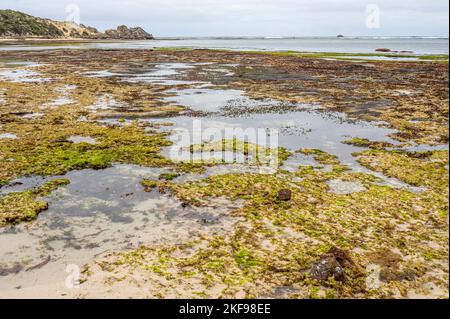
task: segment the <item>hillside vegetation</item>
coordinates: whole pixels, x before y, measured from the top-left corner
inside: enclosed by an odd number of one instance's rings
[[[64,39],[107,39],[130,40],[148,40],[153,39],[152,35],[148,33],[140,27],[132,28],[125,26],[120,26],[116,29],[107,30],[105,33],[100,32],[95,28],[72,22],[65,22],[57,21],[35,17],[24,13],[12,10],[0,10],[0,37],[8,39],[34,38],[53,39],[57,38]]]
[[[46,20],[38,18],[19,12],[11,10],[0,10],[0,36],[9,37],[17,37],[15,36],[26,37],[28,36],[33,37],[61,37],[65,34],[61,30]]]

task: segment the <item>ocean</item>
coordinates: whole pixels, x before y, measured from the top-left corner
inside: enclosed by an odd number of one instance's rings
[[[72,44],[62,43],[58,45],[47,46],[42,44],[36,45],[19,45],[21,44],[10,45],[0,44],[0,50],[41,50],[67,48],[81,48],[88,49],[92,48],[113,49],[146,49],[166,47],[185,48],[223,49],[234,50],[279,51],[316,52],[359,53],[374,53],[377,48],[387,48],[393,51],[411,51],[415,54],[419,55],[438,54],[449,54],[449,38],[415,37],[378,37],[374,38],[370,37],[347,38],[327,37],[305,37],[303,38],[190,38],[168,39],[159,39],[147,41],[126,41]]]

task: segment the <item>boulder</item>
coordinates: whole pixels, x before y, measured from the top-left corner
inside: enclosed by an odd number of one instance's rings
[[[325,254],[320,258],[318,262],[315,263],[311,269],[310,274],[311,278],[320,281],[326,281],[330,278],[334,278],[336,281],[345,282],[346,278],[344,273],[344,269],[334,256],[331,254]]]
[[[345,282],[347,279],[345,273],[345,269],[357,270],[357,267],[349,256],[347,252],[333,246],[326,254],[322,255],[318,261],[314,263],[310,271],[310,277],[316,280],[325,282],[329,280],[327,279],[333,278],[337,281],[341,282]]]

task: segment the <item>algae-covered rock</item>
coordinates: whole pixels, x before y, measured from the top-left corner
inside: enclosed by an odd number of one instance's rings
[[[48,209],[48,203],[37,198],[47,196],[53,191],[62,186],[64,186],[70,183],[68,179],[54,179],[35,189],[23,191],[23,192],[10,193],[0,198],[0,227],[10,224],[16,224],[20,222],[32,221],[37,218],[38,214]]]

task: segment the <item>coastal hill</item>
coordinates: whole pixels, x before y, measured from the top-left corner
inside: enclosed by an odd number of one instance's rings
[[[100,32],[95,28],[72,22],[63,22],[35,17],[24,13],[12,10],[0,10],[0,38],[7,39],[22,39],[26,38],[41,39],[97,39],[140,40],[144,40],[155,39],[152,35],[148,33],[140,27],[132,28],[125,26],[120,26],[116,29],[107,30],[105,33]]]

